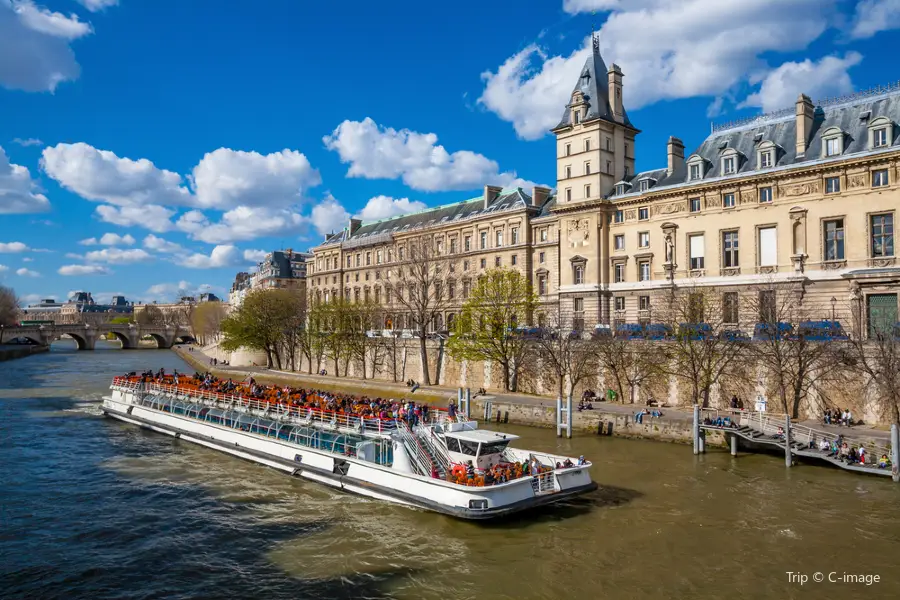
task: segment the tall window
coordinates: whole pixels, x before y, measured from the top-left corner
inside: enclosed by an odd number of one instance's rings
[[[826,140],[826,156],[835,156],[840,154],[840,138],[831,138]]]
[[[548,241],[548,229],[543,227],[540,231],[540,242],[544,242]]]
[[[570,202],[572,198],[571,189],[572,188],[566,188],[565,191],[565,196],[566,202]]]
[[[545,261],[545,252],[541,251],[540,253],[539,251],[539,263],[544,263]]]
[[[511,230],[511,242],[513,245],[518,244],[519,240],[518,239],[518,228],[513,227]]]
[[[723,173],[726,175],[735,173],[735,157],[727,157],[723,159]]]
[[[578,313],[582,313],[584,310],[584,302],[583,298],[574,298],[573,306],[574,312]]]
[[[569,143],[565,144],[565,156],[570,156],[571,154],[571,144],[567,144]]]
[[[883,187],[889,185],[889,174],[887,169],[880,169],[872,172],[872,187]]]
[[[694,270],[703,269],[705,268],[705,252],[704,235],[700,234],[701,235],[693,235],[689,237],[690,269]]]
[[[485,258],[481,258],[480,261],[480,267],[481,269],[485,269],[486,267],[486,260]]]
[[[771,203],[773,198],[773,192],[771,187],[763,187],[759,189],[759,203]]]
[[[487,248],[487,233],[486,231],[482,231],[481,233],[480,231],[480,249],[484,250],[485,249]]]
[[[723,295],[723,322],[731,324],[737,324],[739,321],[739,297],[737,292],[725,292]]]
[[[351,255],[347,255],[346,260],[346,267],[349,268],[352,266],[351,261],[352,258]]]
[[[699,212],[701,208],[701,202],[700,198],[689,198],[689,208],[690,212]]]
[[[495,258],[495,267],[500,267],[501,265],[501,258],[502,257],[498,256],[496,257]]]
[[[617,251],[623,251],[625,248],[625,238],[624,234],[619,234],[614,236],[614,249]]]
[[[452,300],[453,299],[455,298],[455,285],[453,282],[449,282],[447,286],[447,288],[448,298]]]
[[[639,244],[638,244],[640,248],[645,248],[649,247],[650,243],[649,238],[649,232],[638,232],[638,240]]]
[[[622,210],[616,210],[614,214],[614,223],[620,223],[624,222],[624,215]]]
[[[650,261],[640,261],[638,265],[639,269],[639,281],[650,281]]]
[[[574,284],[579,285],[584,283],[584,265],[575,265],[573,269],[573,274]]]
[[[383,252],[380,250],[376,252],[376,264],[381,264],[382,262]],[[442,246],[442,242],[439,242],[439,250]]]
[[[469,269],[469,262],[468,260],[464,260],[463,263],[463,271],[468,271]]]
[[[471,236],[465,236],[464,241],[464,251],[466,251],[467,252],[471,250]]]
[[[588,138],[584,140],[584,149],[586,152],[591,150],[591,140]]]
[[[700,164],[691,164],[689,171],[689,180],[695,180],[700,179]]]
[[[722,265],[726,268],[734,268],[739,266],[739,239],[737,231],[729,231],[727,232],[723,232],[723,258]]]
[[[888,145],[887,132],[887,128],[881,128],[873,131],[873,147],[878,148],[883,147]]]
[[[584,174],[586,175],[590,175],[591,173],[591,166],[589,161],[584,162]]]
[[[612,151],[612,142],[611,138],[607,137],[606,140],[606,150],[608,151]]]
[[[829,177],[825,179],[825,190],[827,194],[839,193],[841,188],[840,185],[840,177]]]
[[[511,263],[513,266],[517,265],[517,254],[516,256],[515,254],[511,256]]]
[[[614,310],[619,311],[625,311],[625,296],[616,296],[614,299]]]
[[[765,151],[760,153],[760,168],[767,168],[772,166],[772,151]]]
[[[538,295],[547,295],[547,276],[542,274],[537,276],[538,288]]]
[[[894,256],[893,215],[892,214],[871,215],[871,249],[872,257],[889,257]]]
[[[843,260],[845,258],[844,251],[844,226],[843,219],[828,220],[824,222],[825,261]]]
[[[467,280],[463,281],[462,295],[463,299],[468,298],[470,290],[470,282]]]
[[[777,266],[777,242],[776,227],[762,227],[758,229],[758,244],[759,266],[764,267]]]
[[[496,241],[495,247],[499,247],[498,248],[503,246],[503,231],[498,229],[495,233]]]
[[[584,195],[585,193],[585,198],[587,199],[591,197],[591,186],[589,185],[585,185],[585,190]]]
[[[645,220],[649,219],[649,208],[647,207],[640,207],[638,210],[638,216],[639,220]]]
[[[777,319],[776,302],[776,294],[774,290],[763,290],[759,292],[759,316],[760,322],[767,323],[775,323]]]
[[[450,241],[450,253],[454,255],[457,251],[457,242],[456,238],[451,238]]]
[[[614,266],[614,283],[620,283],[625,281],[625,263],[616,263]]]
[[[567,179],[572,177],[571,172],[571,167],[572,166],[568,165],[566,166],[565,167],[565,178],[567,178]]]
[[[735,205],[735,196],[733,193],[723,194],[723,208],[733,208]]]

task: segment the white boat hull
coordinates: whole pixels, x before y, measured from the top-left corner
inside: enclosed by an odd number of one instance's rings
[[[597,489],[586,468],[576,468],[553,472],[553,490],[537,491],[532,477],[525,477],[499,485],[480,487],[465,486],[412,473],[401,472],[389,466],[309,447],[143,406],[133,401],[135,392],[113,389],[112,395],[103,399],[102,410],[107,416],[267,466],[339,489],[376,499],[438,512],[465,519],[489,519],[552,503]]]

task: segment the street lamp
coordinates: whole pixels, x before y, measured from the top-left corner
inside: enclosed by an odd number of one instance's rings
[[[830,301],[832,306],[832,326],[834,326],[835,320],[835,310],[837,299],[833,296]]]

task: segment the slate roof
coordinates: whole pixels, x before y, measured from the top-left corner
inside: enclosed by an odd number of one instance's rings
[[[521,188],[503,189],[498,196],[489,205],[487,209],[484,208],[484,197],[480,196],[459,202],[440,206],[413,213],[362,224],[351,237],[347,229],[330,235],[322,245],[341,243],[363,242],[371,238],[374,244],[380,241],[372,238],[401,233],[419,228],[439,225],[501,211],[530,206],[533,198]]]
[[[576,91],[581,91],[587,104],[587,112],[581,121],[589,121],[597,118],[616,123],[608,96],[608,69],[600,53],[598,40],[594,38],[592,45],[592,50],[587,59],[572,93]],[[571,111],[567,106],[560,122],[554,129],[571,125]],[[627,115],[627,111],[623,108],[624,124],[629,127],[633,127]]]
[[[625,180],[633,185],[626,191],[626,195],[639,192],[639,180],[648,176],[658,180],[650,189],[698,183],[688,180],[687,163],[694,154],[702,157],[705,162],[704,182],[711,179],[740,177],[749,173],[766,172],[792,166],[841,160],[849,156],[869,152],[868,125],[881,117],[887,117],[893,124],[893,137],[886,148],[880,148],[876,151],[897,150],[900,145],[900,85],[895,85],[883,93],[872,95],[864,92],[843,101],[834,101],[816,107],[808,147],[803,157],[796,156],[796,117],[792,109],[757,118],[736,126],[714,130],[692,154],[685,156],[685,164],[667,176],[665,168],[637,173]],[[823,157],[822,134],[833,127],[839,127],[844,133],[844,148],[841,156]],[[757,163],[757,147],[768,140],[777,146],[774,166],[759,170]],[[727,149],[735,149],[740,157],[737,173],[723,176],[721,157]]]

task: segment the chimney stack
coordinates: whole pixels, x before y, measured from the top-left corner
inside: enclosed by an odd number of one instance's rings
[[[549,197],[551,192],[551,188],[540,186],[534,186],[532,196],[532,205],[536,207],[541,207],[546,202]]]
[[[801,157],[805,156],[812,128],[814,116],[814,106],[810,98],[804,94],[800,94],[796,103],[796,156]]]
[[[502,187],[496,186],[484,185],[484,209],[487,209],[491,203],[499,196],[502,191]]]
[[[624,121],[624,114],[622,96],[622,83],[623,73],[618,65],[613,64],[609,67],[608,74],[608,90],[609,102],[615,121],[620,123]]]
[[[670,135],[667,145],[667,175],[671,176],[674,172],[682,167],[684,163],[684,144],[680,139]]]
[[[356,231],[360,228],[363,220],[355,218],[350,218],[349,221],[348,231],[350,236],[354,235]]]

